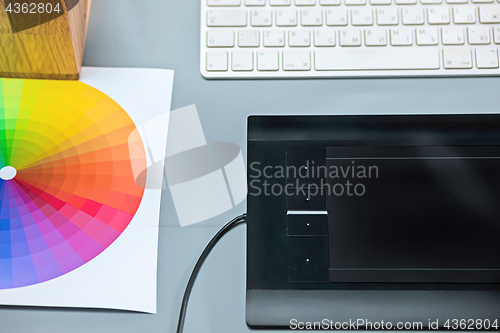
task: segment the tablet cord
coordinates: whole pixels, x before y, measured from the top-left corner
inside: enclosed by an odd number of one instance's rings
[[[189,298],[194,285],[196,279],[200,270],[209,254],[221,238],[229,231],[238,225],[246,222],[247,214],[242,214],[232,220],[223,227],[218,232],[212,239],[206,247],[201,255],[198,260],[193,270],[187,285],[185,291],[180,311],[178,325],[177,329],[177,333],[182,333],[183,331],[186,315]]]

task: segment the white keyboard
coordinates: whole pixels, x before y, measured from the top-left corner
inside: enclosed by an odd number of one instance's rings
[[[500,36],[500,0],[201,0],[201,73],[206,78],[293,78],[403,76],[483,76],[500,75],[499,62]]]

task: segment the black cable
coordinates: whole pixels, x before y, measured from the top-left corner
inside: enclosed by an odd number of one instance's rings
[[[183,299],[179,316],[179,320],[177,329],[177,333],[182,333],[184,326],[188,303],[191,292],[198,274],[204,262],[212,250],[221,238],[230,230],[241,223],[246,222],[247,214],[242,214],[232,220],[223,227],[212,239],[206,247],[201,255],[198,260],[194,268],[187,285],[186,288]]]

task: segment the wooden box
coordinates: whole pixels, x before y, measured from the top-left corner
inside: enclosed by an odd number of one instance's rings
[[[82,64],[91,0],[79,0],[75,6],[68,12],[65,1],[60,1],[62,15],[50,21],[28,29],[13,33],[14,27],[6,10],[11,0],[0,0],[0,77],[30,78],[37,79],[78,79]]]

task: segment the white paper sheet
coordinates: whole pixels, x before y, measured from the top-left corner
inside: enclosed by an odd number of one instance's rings
[[[67,274],[46,282],[21,288],[0,290],[0,304],[7,305],[69,307],[96,308],[106,308],[156,313],[157,259],[161,189],[146,189],[141,205],[129,225],[113,244],[91,261]],[[100,90],[114,100],[128,113],[141,133],[146,149],[151,146],[154,153],[154,162],[148,157],[148,166],[158,162],[163,166],[164,156],[158,156],[158,152],[165,152],[168,123],[168,114],[170,110],[173,82],[173,71],[169,70],[120,68],[105,68],[83,67],[80,81]],[[164,126],[147,126],[147,122],[156,117],[165,122]]]

